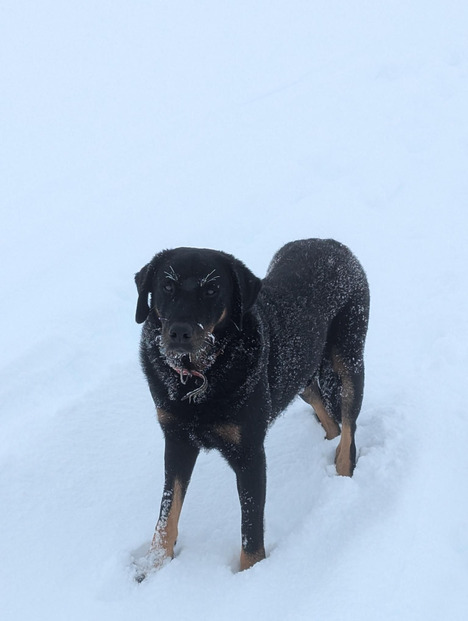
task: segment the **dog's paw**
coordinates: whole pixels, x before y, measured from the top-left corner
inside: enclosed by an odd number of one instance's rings
[[[172,560],[166,553],[164,549],[153,547],[147,552],[147,554],[134,560],[133,565],[134,575],[134,579],[137,583],[141,583],[150,575],[160,570]]]

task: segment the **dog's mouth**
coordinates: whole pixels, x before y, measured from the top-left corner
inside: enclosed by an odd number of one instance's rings
[[[202,345],[195,349],[189,349],[185,347],[166,345],[163,337],[159,337],[158,342],[160,352],[166,364],[178,373],[181,384],[186,385],[191,377],[201,380],[201,384],[196,388],[185,395],[181,400],[188,400],[190,404],[207,391],[208,383],[205,373],[213,364],[219,352],[216,349],[216,339],[210,332],[209,336],[204,338]]]
[[[186,385],[190,377],[194,377],[201,381],[200,385],[186,394],[182,399],[182,401],[188,400],[191,403],[201,397],[206,391],[208,387],[208,382],[205,374],[207,357],[205,356],[198,356],[195,363],[193,359],[193,354],[170,354],[165,357],[167,364],[179,374],[179,378],[182,385]],[[199,370],[201,361],[203,361],[203,371]],[[212,362],[208,364],[211,366]]]
[[[191,349],[178,347],[172,347],[164,345],[162,338],[159,345],[160,351],[166,362],[170,367],[179,372],[181,369],[190,372],[196,371],[203,372],[210,368],[216,359],[216,354],[215,341],[209,343],[205,341],[202,346],[195,349]]]
[[[185,377],[189,375],[193,370],[198,370],[196,365],[193,361],[193,357],[192,353],[179,352],[175,351],[166,351],[164,354],[165,362],[173,369]],[[181,382],[186,384],[186,381]]]

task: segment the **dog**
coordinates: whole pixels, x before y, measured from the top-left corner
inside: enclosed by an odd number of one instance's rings
[[[334,240],[309,239],[288,243],[276,253],[263,280],[255,276],[241,261],[226,253],[209,249],[179,248],[160,252],[135,275],[138,294],[136,321],[143,324],[140,348],[140,357],[165,440],[165,480],[159,516],[148,557],[150,566],[158,568],[173,557],[181,509],[197,457],[201,449],[217,449],[235,471],[241,509],[241,539],[240,570],[246,570],[265,558],[264,535],[264,510],[266,490],[266,468],[264,441],[269,425],[299,394],[312,407],[329,440],[341,434],[335,460],[337,475],[352,476],[356,461],[355,430],[363,396],[364,378],[363,356],[369,316],[369,289],[364,269],[348,248]]]

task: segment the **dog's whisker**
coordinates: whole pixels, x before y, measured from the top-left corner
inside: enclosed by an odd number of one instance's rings
[[[175,271],[172,266],[169,266],[169,272],[167,271],[164,272],[167,278],[175,282],[179,282],[179,276]]]
[[[208,283],[220,278],[220,276],[212,276],[216,270],[214,268],[212,271],[203,278],[200,281],[200,286],[203,286]]]
[[[239,333],[240,332],[241,332],[240,328],[239,327],[234,321],[232,318],[231,321]]]

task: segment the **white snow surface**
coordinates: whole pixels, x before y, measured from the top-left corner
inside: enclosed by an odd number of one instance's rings
[[[371,2],[367,0],[214,1],[3,1],[0,24],[1,212],[0,479],[0,614],[2,621],[177,619],[224,620],[466,620],[468,616],[468,452],[467,383],[468,5],[465,0]],[[134,323],[136,292],[132,276],[160,249],[182,245],[218,248],[234,254],[262,277],[274,252],[285,242],[303,237],[333,237],[349,245],[365,266],[372,290],[371,317],[366,353],[366,392],[357,432],[359,460],[353,479],[337,477],[332,463],[336,441],[327,442],[307,405],[298,399],[274,425],[267,439],[268,482],[266,516],[267,560],[239,574],[240,518],[234,475],[216,452],[201,455],[183,508],[176,558],[140,585],[132,580],[132,563],[148,547],[157,517],[163,481],[163,440],[138,360],[139,327]]]

